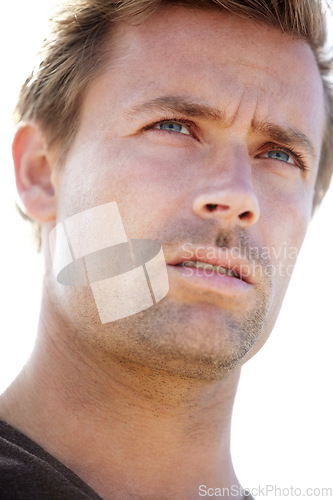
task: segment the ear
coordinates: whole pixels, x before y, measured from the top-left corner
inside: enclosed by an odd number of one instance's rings
[[[28,215],[33,219],[40,222],[46,222],[55,218],[56,214],[56,199],[54,187],[52,183],[52,170],[51,157],[48,153],[47,143],[45,135],[38,126],[38,125],[32,122],[21,124],[15,135],[12,147],[12,151],[15,169],[16,184],[19,195]]]

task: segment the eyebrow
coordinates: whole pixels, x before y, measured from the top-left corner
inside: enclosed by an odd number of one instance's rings
[[[155,111],[184,115],[190,118],[196,118],[205,119],[209,121],[215,122],[221,125],[230,126],[232,120],[227,122],[225,113],[217,108],[194,102],[181,96],[174,96],[161,96],[136,106],[129,111],[129,116],[135,116],[144,114]],[[253,119],[252,126],[252,131],[263,135],[273,141],[291,147],[295,147],[303,151],[314,158],[316,158],[316,150],[309,138],[303,133],[295,127],[286,127],[267,121],[259,122]]]
[[[279,125],[274,123],[266,122],[258,123],[254,122],[252,127],[254,131],[260,133],[269,138],[274,142],[280,143],[286,146],[295,147],[304,151],[309,155],[316,159],[316,152],[315,148],[309,138],[304,134],[296,128],[292,127],[283,127]]]
[[[129,114],[137,115],[138,113],[143,114],[146,112],[155,111],[161,111],[182,114],[192,118],[203,118],[211,121],[222,122],[224,121],[224,114],[217,109],[209,106],[193,102],[182,97],[176,96],[161,96],[134,107]]]

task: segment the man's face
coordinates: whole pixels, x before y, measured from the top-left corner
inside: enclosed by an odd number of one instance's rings
[[[50,301],[57,304],[54,310],[67,319],[68,334],[78,337],[82,343],[92,343],[113,354],[161,368],[203,377],[217,377],[257,351],[271,331],[281,304],[297,254],[303,240],[310,217],[324,123],[323,93],[319,74],[312,52],[306,44],[272,28],[213,11],[204,12],[175,7],[161,10],[140,26],[119,25],[110,42],[110,59],[101,76],[91,83],[83,103],[79,130],[64,165],[53,176],[58,198],[58,221],[100,204],[116,201],[129,239],[143,238],[157,240],[162,244],[168,268],[170,290],[166,298],[148,310],[114,323],[101,325],[90,290],[60,286],[49,274]],[[231,268],[237,275],[226,276],[216,268],[197,269],[199,261]],[[182,261],[190,261],[190,267],[181,266]]]

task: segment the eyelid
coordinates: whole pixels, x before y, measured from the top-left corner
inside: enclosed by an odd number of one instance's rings
[[[273,150],[286,152],[285,153],[292,157],[295,162],[295,166],[299,168],[304,172],[309,170],[309,169],[306,165],[306,161],[304,156],[300,153],[296,151],[291,147],[286,147],[276,143],[267,143],[262,147],[260,151],[256,156],[260,155]],[[287,162],[283,162],[287,164],[289,163]],[[290,162],[289,165],[293,165]],[[279,161],[281,160],[277,160],[275,161]]]

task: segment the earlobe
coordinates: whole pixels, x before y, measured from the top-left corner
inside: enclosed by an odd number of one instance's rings
[[[46,222],[55,218],[56,212],[56,199],[54,187],[52,183],[52,165],[50,161],[45,134],[40,129],[36,123],[30,122],[21,125],[18,129],[15,135],[12,147],[17,189],[28,216],[39,222]]]

